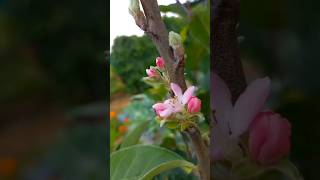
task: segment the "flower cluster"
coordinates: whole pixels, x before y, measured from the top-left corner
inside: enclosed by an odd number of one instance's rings
[[[166,123],[174,124],[174,128],[180,127],[182,131],[187,127],[194,124],[198,119],[199,116],[202,116],[199,113],[201,109],[201,100],[194,95],[196,88],[195,86],[190,86],[183,94],[180,87],[174,83],[170,83],[170,87],[174,94],[174,97],[168,99],[161,103],[157,103],[152,106],[156,113],[161,124],[162,125]]]
[[[174,97],[168,99],[163,102],[154,104],[152,107],[157,115],[157,118],[160,122],[161,127],[166,123],[172,125],[169,127],[176,128],[181,128],[182,130],[198,121],[202,116],[200,112],[201,108],[201,100],[193,95],[197,88],[195,86],[191,86],[183,93],[181,88],[176,83],[170,83],[165,71],[165,63],[162,57],[158,57],[156,60],[156,67],[152,66],[151,65],[149,69],[145,69],[148,76],[143,78],[146,82],[152,85],[158,84],[160,83],[166,85],[167,89],[171,89],[174,94]]]
[[[166,84],[166,86],[169,82],[168,78],[165,71],[165,65],[164,61],[162,57],[157,57],[155,63],[156,61],[156,66],[150,66],[150,68],[146,69],[146,71],[147,77],[144,77],[143,80],[147,83],[153,86],[156,86],[162,84]]]
[[[155,110],[157,115],[162,118],[166,118],[172,115],[172,114],[181,112],[185,111],[186,106],[187,104],[187,111],[190,113],[197,113],[200,111],[201,105],[201,100],[194,96],[193,95],[194,92],[196,88],[197,87],[193,86],[189,87],[183,94],[181,89],[177,84],[173,83],[171,83],[171,88],[174,93],[175,97],[166,100],[162,103],[157,103],[153,105],[154,110]]]
[[[252,82],[240,96],[237,100],[234,105],[232,105],[230,92],[223,80],[218,75],[213,73],[212,76],[213,83],[212,88],[213,95],[211,99],[212,107],[215,113],[216,123],[212,130],[212,136],[211,143],[213,148],[211,150],[211,157],[216,160],[231,160],[231,161],[243,158],[243,148],[247,144],[242,144],[242,148],[238,145],[244,142],[248,142],[248,152],[251,159],[263,165],[267,165],[275,163],[288,154],[290,149],[290,143],[291,129],[290,124],[287,119],[283,118],[279,115],[269,110],[264,110],[264,105],[270,90],[270,79],[268,78],[258,79]],[[241,136],[247,132],[249,135],[248,139],[242,139],[247,136]]]

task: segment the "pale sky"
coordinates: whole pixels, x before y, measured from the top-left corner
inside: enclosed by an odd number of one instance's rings
[[[132,35],[136,35],[140,36],[143,35],[143,31],[138,28],[134,21],[134,20],[128,11],[129,1],[131,0],[111,0],[110,5],[110,49],[112,48],[113,40],[118,36],[125,35],[129,36]],[[176,2],[176,0],[158,0],[158,4],[165,5],[171,4]],[[179,2],[183,3],[187,1],[186,0],[182,0]]]

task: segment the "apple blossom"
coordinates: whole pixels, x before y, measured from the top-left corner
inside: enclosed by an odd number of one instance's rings
[[[194,86],[190,86],[182,95],[182,91],[181,89],[177,84],[173,83],[171,83],[170,86],[175,96],[172,98],[166,100],[162,103],[157,103],[152,106],[154,110],[155,110],[157,115],[163,118],[167,118],[168,117],[172,114],[174,113],[181,112],[184,108],[184,107],[188,102],[193,95],[193,94],[196,89],[196,87]]]
[[[288,120],[275,113],[271,111],[266,111],[264,112],[260,112],[255,118],[251,124],[249,128],[249,147],[251,158],[256,161],[262,164],[266,165],[274,163],[289,153],[290,147],[291,126]]]
[[[216,124],[213,126],[211,144],[212,144],[211,153],[212,159],[219,160],[227,158],[235,158],[241,156],[242,152],[239,146],[239,138],[243,133],[247,131],[249,126],[251,122],[255,117],[262,110],[270,89],[270,79],[268,78],[258,79],[252,82],[240,96],[237,100],[234,105],[232,105],[231,98],[231,94],[227,86],[223,80],[216,74],[212,73],[212,80],[211,87],[213,95],[211,98],[211,102],[212,108],[215,112],[215,116]]]

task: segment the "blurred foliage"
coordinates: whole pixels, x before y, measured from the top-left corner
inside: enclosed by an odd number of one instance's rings
[[[106,4],[103,0],[91,2],[89,7],[86,2],[70,1],[63,1],[53,2],[37,0],[27,0],[25,1],[13,0],[3,2],[0,17],[0,23],[1,27],[0,34],[0,57],[2,60],[0,79],[3,87],[0,91],[0,100],[16,100],[30,96],[39,96],[43,94],[66,103],[77,103],[82,101],[95,100],[106,96],[105,65],[103,52],[106,47],[105,42],[109,41],[106,35],[108,31],[105,25],[105,16]]]
[[[11,154],[15,157],[17,156],[19,172],[17,179],[30,179],[34,180],[53,179],[106,179],[107,156],[105,148],[106,130],[101,124],[103,118],[100,112],[106,113],[106,104],[96,104],[89,107],[75,108],[72,117],[65,113],[77,105],[104,100],[107,95],[106,82],[107,84],[106,62],[104,58],[104,52],[107,47],[108,34],[106,14],[108,3],[103,0],[89,2],[71,0],[67,1],[15,0],[0,0],[0,57],[1,61],[0,72],[0,80],[1,86],[0,93],[1,109],[0,118],[2,130],[10,129],[10,137],[5,141],[9,145],[1,154]],[[46,149],[42,149],[44,145],[50,144],[51,137],[57,132],[61,133],[57,140]],[[74,123],[75,127],[59,128],[65,124]],[[27,130],[33,131],[29,134],[24,134]],[[24,147],[13,145],[22,143]],[[36,138],[41,137],[41,142]],[[9,135],[3,134],[4,138]]]
[[[123,111],[123,112],[120,116],[122,117],[120,118],[127,117],[136,121],[140,121],[140,122],[153,120],[155,118],[155,114],[152,108],[152,106],[155,102],[147,96],[143,94],[139,94],[141,95],[136,95],[132,97],[131,102]]]
[[[133,94],[144,91],[147,86],[142,80],[142,77],[146,75],[145,69],[149,67],[150,65],[155,63],[155,60],[158,55],[156,49],[149,38],[145,36],[141,37],[133,36],[130,37],[122,36],[115,39],[113,45],[110,59],[110,63],[122,79],[126,86],[125,90],[129,93]],[[114,86],[113,81],[112,81],[110,86]]]
[[[125,86],[122,81],[122,80],[115,71],[113,67],[113,66],[110,65],[110,96],[111,96],[117,93],[122,92],[125,90]]]
[[[41,180],[46,179],[53,179],[55,178],[63,180],[76,179],[82,180],[93,179],[103,179],[106,177],[106,173],[105,169],[107,165],[106,161],[107,157],[105,150],[105,140],[105,128],[96,126],[80,126],[76,127],[62,129],[53,144],[49,146],[46,152],[40,154],[40,158],[36,156],[36,161],[32,166],[25,170],[23,179]]]
[[[120,119],[116,113],[117,112],[111,111],[110,114],[109,121],[110,119],[109,128],[110,133],[109,131],[110,138],[109,136],[110,142],[110,153],[117,149],[122,142],[124,137],[128,130],[129,125],[131,124],[131,120],[127,117]]]
[[[318,75],[320,64],[320,56],[318,52],[318,45],[320,41],[320,12],[316,9],[320,5],[320,1],[309,1],[287,0],[281,1],[273,0],[269,1],[265,0],[260,1],[249,0],[245,1],[241,1],[241,19],[239,28],[241,36],[245,38],[241,45],[242,57],[248,79],[251,80],[257,77],[267,75],[272,78],[272,94],[270,106],[280,113],[290,121],[292,126],[292,145],[290,158],[302,173],[305,179],[320,179],[318,168],[320,145],[315,144],[313,140],[320,138],[320,129],[319,119],[320,107],[319,102],[320,80]]]

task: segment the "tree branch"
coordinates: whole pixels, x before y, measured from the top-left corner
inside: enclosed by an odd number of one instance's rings
[[[212,26],[211,35],[211,45],[212,49],[211,64],[211,69],[219,75],[226,83],[231,92],[232,98],[233,104],[239,96],[246,88],[246,83],[241,61],[240,56],[240,51],[237,38],[237,32],[236,27],[238,23],[239,18],[240,4],[240,0],[212,0],[211,5],[211,28]]]
[[[161,56],[165,62],[165,67],[169,77],[170,81],[179,85],[184,92],[187,88],[184,75],[184,69],[185,59],[179,50],[175,51],[169,46],[168,32],[163,21],[162,20],[158,4],[156,0],[140,0],[141,4],[143,8],[144,14],[140,11],[141,14],[134,16],[136,23],[152,40]],[[210,161],[209,156],[208,149],[203,140],[200,132],[195,126],[190,128],[185,131],[189,135],[192,145],[197,156],[199,173],[202,180],[210,180]]]
[[[149,35],[163,59],[164,59],[166,68],[171,82],[178,84],[182,89],[182,90],[186,90],[186,85],[184,75],[184,66],[176,66],[176,64],[184,64],[184,59],[175,59],[173,50],[169,45],[168,32],[163,21],[162,22],[160,11],[158,4],[156,0],[141,0],[141,2],[146,20],[147,27],[144,31]]]
[[[204,141],[201,136],[201,134],[198,128],[197,127],[193,127],[186,130],[191,140],[193,148],[196,153],[198,161],[198,163],[200,178],[203,180],[210,180],[210,162],[208,149]]]

